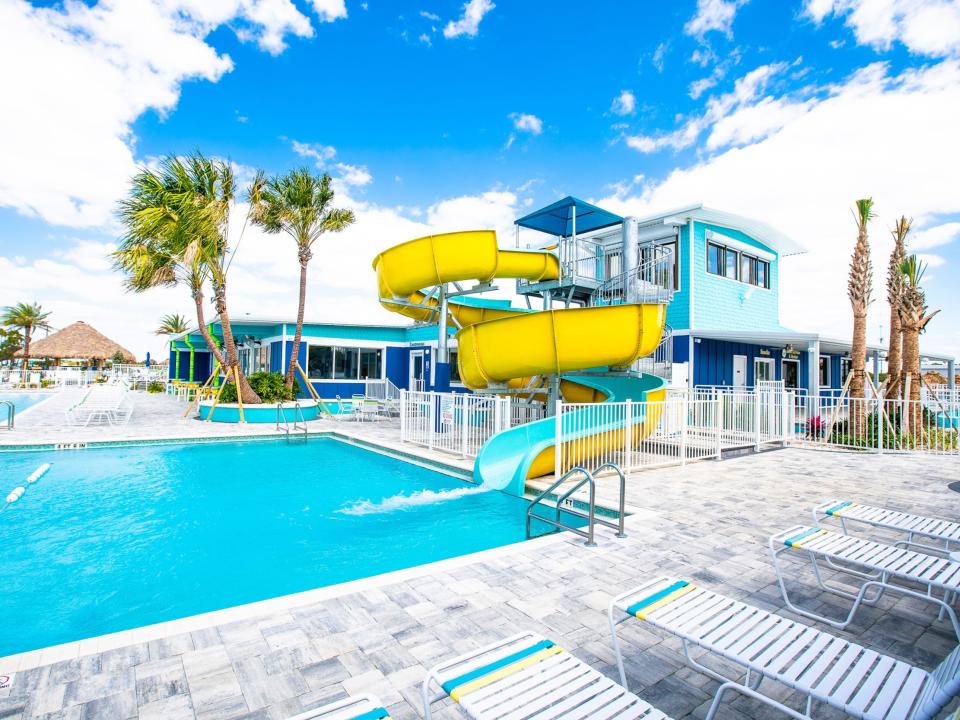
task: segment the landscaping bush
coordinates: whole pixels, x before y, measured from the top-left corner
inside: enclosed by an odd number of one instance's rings
[[[286,388],[283,375],[279,373],[259,372],[249,376],[248,380],[252,388],[260,397],[264,404],[271,404],[295,400],[295,390]],[[233,383],[227,383],[220,396],[220,403],[237,403],[237,398],[236,388]]]
[[[146,387],[146,391],[153,394],[165,392],[165,386],[163,382],[157,380],[153,380],[148,383]]]

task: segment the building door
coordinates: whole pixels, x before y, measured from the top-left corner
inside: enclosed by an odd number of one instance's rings
[[[410,360],[409,389],[415,391],[425,391],[425,351],[421,350],[411,351]]]
[[[782,359],[782,376],[785,389],[799,389],[799,361],[791,359]]]
[[[774,360],[770,358],[754,358],[754,384],[758,386],[760,382],[775,380],[775,369]]]
[[[745,388],[747,384],[747,356],[743,355],[733,355],[733,387],[738,388]]]

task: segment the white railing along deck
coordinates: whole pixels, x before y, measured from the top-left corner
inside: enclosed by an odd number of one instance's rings
[[[510,399],[505,397],[460,393],[444,393],[400,390],[400,400],[401,442],[412,443],[429,449],[451,453],[464,457],[474,457],[485,443],[495,434],[510,427],[511,418]]]

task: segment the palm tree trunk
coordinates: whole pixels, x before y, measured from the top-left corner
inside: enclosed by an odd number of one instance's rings
[[[903,399],[917,402],[908,402],[905,414],[908,418],[910,434],[916,435],[920,428],[920,416],[919,405],[921,384],[919,350],[919,324],[911,318],[903,323],[903,334],[902,367],[904,382],[909,378],[909,395]]]
[[[226,369],[226,364],[224,356],[214,341],[209,329],[205,321],[203,306],[203,294],[194,292],[193,297],[195,304],[199,329],[211,353],[219,364],[221,368]]]
[[[852,375],[849,388],[850,402],[853,411],[851,415],[852,434],[856,437],[861,437],[865,428],[864,396],[865,384],[866,342],[866,313],[854,313],[854,324],[851,354],[851,371]]]
[[[31,341],[32,327],[28,325],[24,327],[24,345],[23,352],[24,354],[21,367],[21,385],[26,387],[28,378],[29,353]]]
[[[885,397],[894,398],[898,394],[902,367],[901,351],[903,339],[903,332],[897,307],[891,307],[890,332],[887,361],[888,368]]]
[[[215,304],[223,332],[225,349],[229,368],[236,368],[238,383],[238,395],[244,404],[262,404],[262,400],[251,387],[240,365],[237,349],[227,309],[225,284],[221,283],[214,286]]]
[[[302,258],[300,263],[299,298],[298,311],[295,332],[290,360],[286,374],[286,388],[292,388],[294,383],[294,375],[301,341],[305,310],[305,303],[307,280],[307,272],[308,260]]]

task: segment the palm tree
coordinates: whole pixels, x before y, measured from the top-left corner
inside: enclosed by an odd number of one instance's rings
[[[133,179],[129,196],[120,203],[118,216],[127,231],[113,257],[115,266],[125,273],[127,289],[139,292],[155,287],[187,284],[195,303],[199,328],[212,354],[225,370],[237,373],[240,397],[245,404],[261,403],[259,396],[254,392],[241,369],[227,309],[227,275],[229,210],[234,199],[234,179],[230,164],[195,153],[185,158],[167,157],[161,161],[157,169],[142,168]],[[203,307],[203,288],[208,279],[212,285],[215,305],[223,332],[225,354],[217,347],[204,320]]]
[[[871,301],[872,287],[872,266],[868,235],[868,223],[873,217],[872,209],[873,203],[872,199],[858,199],[853,212],[858,231],[858,236],[851,262],[848,283],[848,295],[851,305],[854,321],[851,354],[851,376],[849,386],[849,391],[854,411],[852,418],[852,431],[855,436],[860,437],[865,429],[864,416],[864,397],[865,383],[867,311]]]
[[[37,329],[51,329],[48,320],[51,313],[44,311],[38,303],[29,304],[21,302],[4,308],[0,319],[0,323],[7,328],[15,328],[21,332],[23,339],[23,355],[21,371],[21,378],[26,382],[32,333]]]
[[[910,255],[905,258],[901,265],[903,284],[903,290],[899,307],[899,314],[903,335],[902,366],[904,383],[909,384],[909,395],[903,399],[914,401],[920,401],[921,377],[919,343],[919,337],[929,322],[939,311],[928,312],[925,295],[920,285],[927,266],[915,255]],[[917,407],[919,402],[914,402],[912,406]]]
[[[296,244],[300,267],[298,312],[293,345],[285,380],[287,388],[292,388],[301,339],[305,308],[308,265],[313,256],[312,249],[315,242],[326,232],[341,232],[355,221],[354,213],[350,210],[332,207],[335,194],[329,174],[315,175],[307,168],[291,170],[288,174],[267,179],[262,172],[258,174],[249,192],[251,222],[272,234],[284,232],[291,236]]]
[[[910,230],[912,221],[903,216],[896,222],[891,234],[896,242],[889,258],[887,284],[887,295],[890,308],[890,328],[887,361],[888,366],[885,397],[895,397],[898,391],[902,370],[901,349],[903,336],[900,318],[900,307],[904,286],[902,266],[905,256],[905,239]]]
[[[159,326],[155,332],[158,335],[175,335],[185,333],[189,328],[188,322],[187,318],[176,313],[172,313],[161,317]]]

